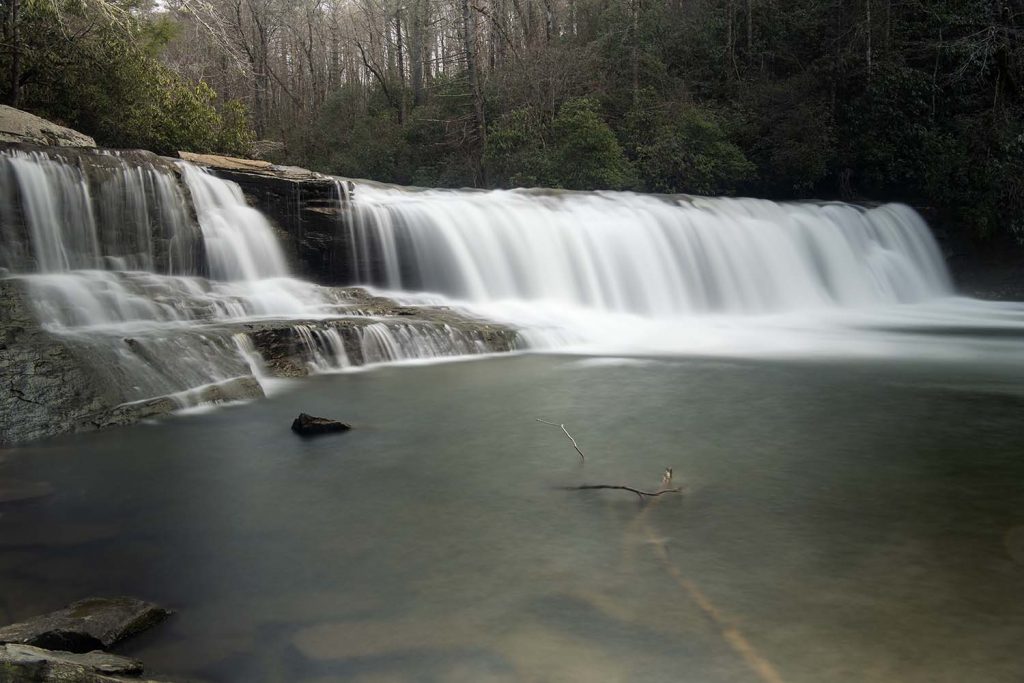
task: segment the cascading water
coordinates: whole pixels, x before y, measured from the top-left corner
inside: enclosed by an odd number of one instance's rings
[[[712,312],[757,313],[803,308],[913,302],[952,293],[942,259],[922,219],[908,207],[890,204],[869,210],[842,204],[786,204],[750,199],[675,198],[617,193],[574,193],[551,195],[522,192],[412,192],[368,186],[360,188],[352,222],[353,238],[359,252],[355,263],[370,263],[375,256],[384,263],[383,285],[394,290],[418,288],[476,302],[515,299],[555,301],[574,306],[660,317]]]
[[[141,159],[108,152],[31,152],[9,149],[0,154],[0,270],[23,284],[43,328],[55,334],[102,373],[104,383],[115,387],[120,401],[129,403],[166,395],[181,403],[203,400],[207,393],[194,389],[251,375],[263,380],[263,362],[241,325],[270,320],[299,340],[297,352],[311,371],[335,371],[351,365],[340,333],[334,328],[313,328],[300,322],[339,316],[346,305],[338,292],[290,277],[282,250],[265,216],[247,205],[239,187],[187,162],[173,162],[146,155]],[[439,355],[429,339],[421,345],[411,337],[396,358],[413,356],[422,345],[433,356]]]
[[[241,280],[250,281],[286,277],[288,272],[284,256],[267,220],[259,211],[248,206],[238,186],[219,179],[198,167],[182,163],[182,173],[190,191],[203,235],[211,278],[232,281]]]
[[[175,177],[167,168],[131,164],[115,154],[90,154],[80,163],[38,152],[14,151],[0,155],[0,267],[15,273],[52,273],[86,269],[140,270],[174,274],[198,274],[200,266],[201,239],[190,219],[187,202]],[[87,174],[84,167],[86,162],[91,173]]]
[[[392,292],[427,292],[460,302],[479,315],[516,324],[530,345],[614,353],[868,353],[872,355],[908,352],[907,340],[867,331],[891,330],[896,320],[919,331],[939,325],[983,329],[992,325],[1024,328],[1020,307],[1004,306],[997,322],[991,306],[956,297],[940,253],[924,221],[911,208],[893,203],[867,209],[840,203],[778,203],[766,200],[659,196],[609,192],[569,193],[524,190],[480,192],[406,189],[367,183],[355,187],[355,202],[346,197],[352,274],[358,281],[372,281]]]
[[[338,244],[346,248],[337,266],[355,284],[376,285],[404,303],[457,306],[479,317],[512,324],[529,346],[603,353],[714,354],[830,353],[915,354],[931,351],[965,357],[979,348],[950,345],[942,330],[958,329],[960,338],[976,339],[992,328],[1017,358],[1024,314],[1019,306],[987,304],[955,297],[939,251],[919,215],[901,204],[864,208],[835,203],[782,204],[757,200],[538,191],[448,191],[418,190],[338,181]],[[194,397],[194,387],[251,375],[262,378],[268,367],[248,336],[263,321],[287,321],[291,342],[273,341],[297,352],[306,367],[284,372],[334,371],[355,365],[480,353],[490,348],[482,335],[442,324],[377,319],[372,300],[362,312],[336,291],[290,277],[281,248],[266,218],[246,204],[239,187],[188,163],[104,152],[27,152],[9,148],[0,154],[0,273],[25,283],[43,327],[75,345],[111,378],[125,402],[165,395]],[[339,327],[323,322],[343,315],[363,316],[362,322]]]

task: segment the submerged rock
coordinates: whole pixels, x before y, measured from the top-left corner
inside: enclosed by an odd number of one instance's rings
[[[21,502],[43,497],[47,496],[53,493],[53,486],[46,482],[40,482],[26,481],[11,479],[0,481],[0,503]]]
[[[350,430],[351,426],[342,422],[325,418],[312,416],[302,412],[293,422],[291,427],[292,431],[304,436],[309,436]]]
[[[155,604],[128,597],[109,598],[88,598],[74,603],[63,609],[33,618],[27,621],[0,628],[0,644],[18,644],[81,653],[108,648],[118,642],[160,623],[171,613]]]

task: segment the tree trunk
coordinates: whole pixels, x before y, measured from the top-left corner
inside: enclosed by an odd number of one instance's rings
[[[404,125],[406,118],[406,96],[405,98],[406,84],[402,35],[401,6],[396,9],[395,16],[397,59],[397,69],[399,77],[399,90],[398,95],[399,105],[398,109],[399,123]]]
[[[746,5],[746,43],[747,59],[752,61],[753,57],[753,0],[747,0]]]
[[[424,103],[423,68],[423,19],[421,15],[421,0],[413,0],[412,10],[413,14],[410,35],[409,57],[414,104],[418,106]]]
[[[486,126],[482,95],[479,85],[477,69],[476,30],[475,14],[470,9],[469,0],[461,0],[463,27],[464,47],[468,80],[474,103],[474,115],[479,143],[479,149],[483,150],[486,143]]]
[[[868,81],[868,84],[871,85],[873,67],[872,58],[872,20],[871,11],[872,9],[871,0],[865,0],[866,16],[866,54],[865,52]]]
[[[729,62],[735,69],[736,59],[735,61],[734,42],[735,0],[727,0],[726,5],[727,18],[726,27],[726,55]]]
[[[631,63],[631,76],[632,96],[634,107],[638,107],[639,103],[639,73],[640,69],[639,64],[639,26],[640,0],[632,0],[631,5],[631,28],[632,32],[630,57]]]
[[[21,50],[18,21],[19,0],[10,0],[9,10],[10,22],[10,40],[11,54],[10,77],[10,87],[7,100],[9,105],[18,108],[20,97],[21,63]]]

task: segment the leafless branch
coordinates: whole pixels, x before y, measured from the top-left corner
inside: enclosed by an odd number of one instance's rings
[[[559,427],[562,431],[570,440],[574,448],[581,458],[581,462],[585,462],[585,456],[583,452],[579,447],[577,443],[570,433],[565,428],[564,424],[557,424],[538,418],[534,418],[539,422],[552,426]]]
[[[599,484],[597,485],[584,485],[561,487],[565,490],[595,490],[599,489],[622,490],[628,491],[637,495],[641,501],[646,497],[656,497],[666,493],[681,493],[682,488],[661,489],[652,492],[640,490],[632,487],[621,485],[609,485]]]

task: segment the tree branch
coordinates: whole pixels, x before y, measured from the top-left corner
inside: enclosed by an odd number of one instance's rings
[[[682,488],[662,489],[653,492],[640,490],[632,487],[621,485],[606,485],[601,484],[597,485],[588,485],[570,486],[560,487],[564,490],[595,490],[600,489],[623,490],[631,492],[637,495],[641,501],[646,497],[656,497],[666,493],[681,493]]]
[[[551,426],[560,427],[563,432],[568,437],[577,453],[579,454],[582,462],[585,462],[585,457],[575,440],[567,430],[563,424],[558,424],[546,421],[539,418],[535,418],[537,421]]]

